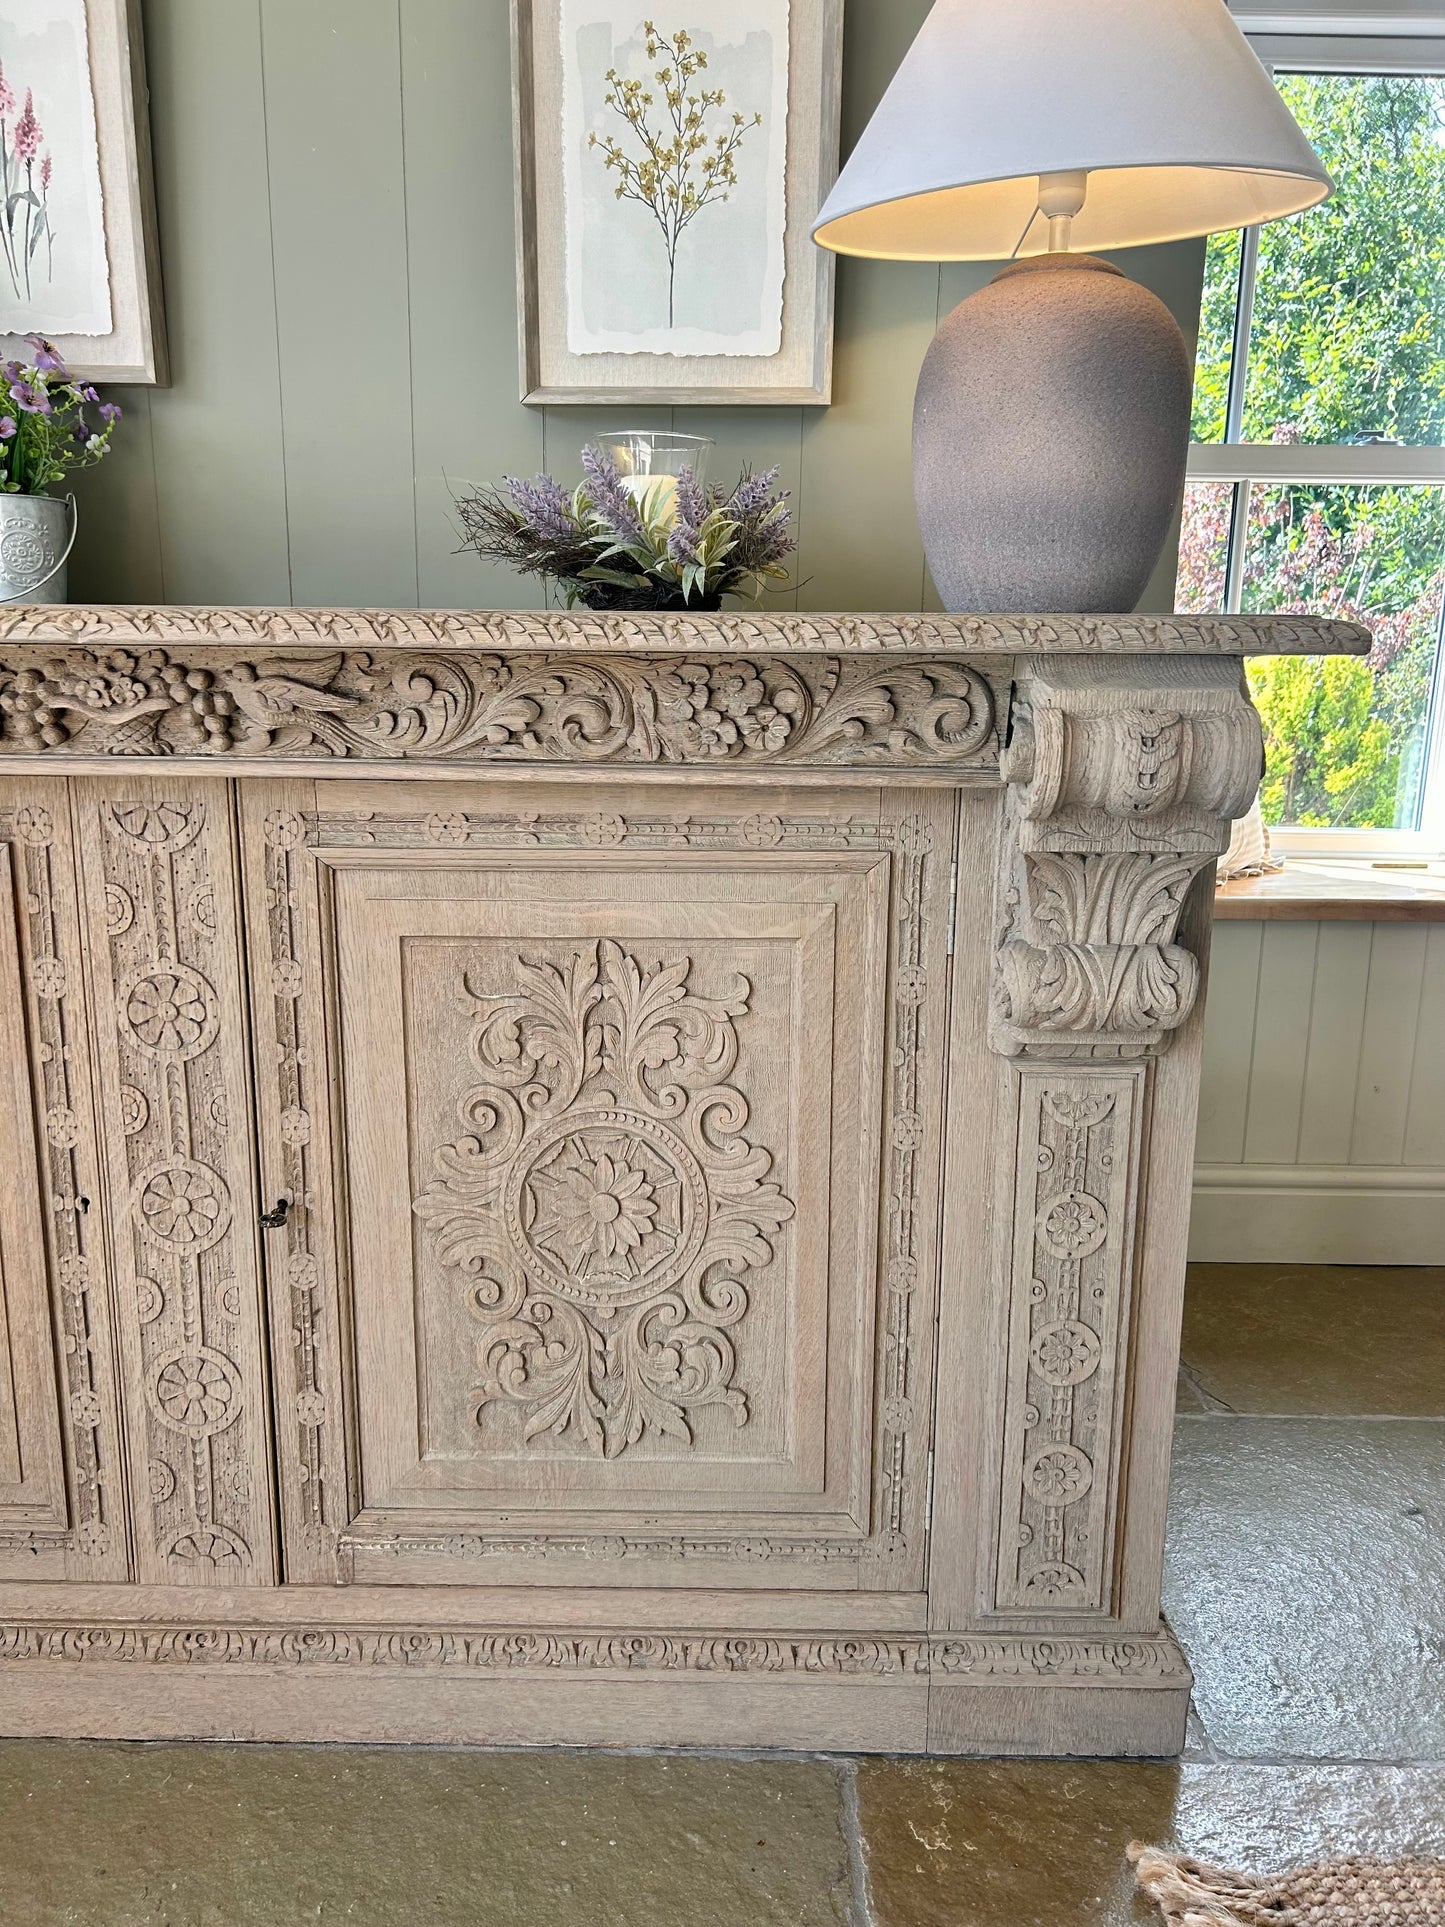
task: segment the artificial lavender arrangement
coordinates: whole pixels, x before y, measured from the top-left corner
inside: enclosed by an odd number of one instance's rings
[[[779,469],[744,475],[732,491],[700,484],[689,467],[676,476],[627,477],[603,451],[591,446],[583,451],[584,482],[570,494],[547,474],[529,481],[507,476],[505,493],[495,488],[475,489],[455,502],[468,545],[480,555],[559,583],[569,606],[629,610],[717,609],[724,594],[759,596],[768,580],[786,579],[785,559],[794,551],[786,493],[775,488]]]
[[[38,334],[25,337],[30,361],[9,360],[0,365],[0,493],[40,495],[74,471],[94,464],[108,452],[120,410],[114,403],[101,403],[95,387],[72,376],[55,347]],[[100,426],[95,426],[86,411],[95,404]]]

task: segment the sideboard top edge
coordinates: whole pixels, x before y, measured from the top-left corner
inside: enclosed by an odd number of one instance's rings
[[[743,610],[712,614],[353,609],[288,607],[13,605],[0,608],[0,645],[157,647],[176,643],[289,650],[544,650],[646,654],[687,652],[701,654],[854,652],[986,655],[1308,655],[1368,653],[1373,638],[1363,625],[1307,616],[1129,615],[967,615],[864,613],[762,613]]]

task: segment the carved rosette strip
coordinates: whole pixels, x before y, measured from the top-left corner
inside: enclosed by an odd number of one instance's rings
[[[937,1065],[928,1063],[925,1032],[930,956],[929,927],[938,913],[930,895],[936,839],[934,826],[923,815],[908,815],[895,825],[895,896],[897,943],[893,974],[886,1141],[886,1195],[884,1237],[884,1335],[879,1406],[881,1526],[888,1537],[903,1544],[916,1525],[909,1517],[911,1463],[919,1360],[914,1328],[915,1304],[932,1246],[931,1218],[920,1208],[931,1191],[925,1180],[929,1167],[927,1084]]]
[[[220,785],[114,791],[109,785],[85,783],[80,790],[101,1066],[100,1094],[110,1166],[109,1200],[120,1267],[119,1304],[131,1433],[137,1564],[141,1578],[215,1585],[270,1583],[272,1565],[255,1243],[248,1229],[254,1202],[235,925],[234,857],[227,797]]]
[[[1005,1506],[1000,1532],[996,1603],[1000,1611],[1108,1610],[1115,1506],[1113,1471],[1120,1413],[1119,1370],[1127,1319],[1132,1216],[1144,1067],[1134,1066],[1084,1079],[1031,1067],[1021,1072],[1018,1183],[1003,1457]]]
[[[997,759],[994,693],[987,679],[963,662],[912,658],[855,663],[837,655],[655,657],[346,651],[290,657],[242,657],[198,646],[132,650],[0,650],[0,753],[448,761],[470,764],[762,766],[960,770],[992,768]]]
[[[299,805],[309,798],[306,786],[256,784],[242,798],[250,878],[260,877],[260,891],[249,903],[256,954],[265,960],[252,982],[258,1050],[258,1099],[265,1200],[286,1200],[285,1223],[266,1233],[265,1250],[271,1289],[280,1487],[286,1518],[289,1576],[322,1579],[333,1576],[337,1535],[347,1516],[336,1317],[336,1289],[328,1222],[335,1190],[324,1050],[321,1045],[321,986],[307,972],[315,947],[316,908],[315,875],[305,847],[308,827]]]
[[[77,919],[78,897],[65,788],[58,783],[13,790],[13,805],[0,812],[0,833],[9,839],[19,900],[21,952],[32,1038],[31,1067],[43,1136],[40,1146],[49,1272],[60,1332],[65,1413],[68,1419],[70,1531],[61,1536],[69,1577],[104,1579],[125,1578],[127,1567],[102,1217],[95,1207],[99,1194],[85,1038],[86,1022]]]

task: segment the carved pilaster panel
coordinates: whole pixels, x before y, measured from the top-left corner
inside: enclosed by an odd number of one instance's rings
[[[1003,1612],[1107,1611],[1111,1608],[1117,1461],[1127,1336],[1145,1067],[1139,1064],[1110,1074],[1029,1067],[1018,1075],[1018,1156],[1013,1228],[1001,1519],[995,1604]]]
[[[245,1008],[241,982],[235,847],[229,790],[222,784],[138,782],[134,779],[77,783],[109,1210],[113,1223],[138,1576],[171,1583],[229,1586],[272,1583],[274,1569]]]
[[[19,1085],[29,1082],[50,1315],[41,1314],[41,1332],[55,1337],[65,1450],[66,1518],[60,1529],[0,1532],[0,1561],[17,1576],[34,1577],[40,1560],[52,1553],[69,1579],[122,1580],[129,1575],[126,1514],[105,1229],[91,1080],[78,880],[68,787],[63,780],[0,782],[0,835],[8,844],[13,900],[4,910],[15,918],[24,1038],[12,1072]]]

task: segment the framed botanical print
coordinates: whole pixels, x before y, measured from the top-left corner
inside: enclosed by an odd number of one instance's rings
[[[830,400],[833,264],[808,231],[837,170],[842,0],[512,0],[521,371],[524,402],[823,404]]]
[[[167,379],[138,0],[0,0],[0,347],[13,354],[19,337],[36,332],[53,340],[76,375],[116,383],[159,383]]]

